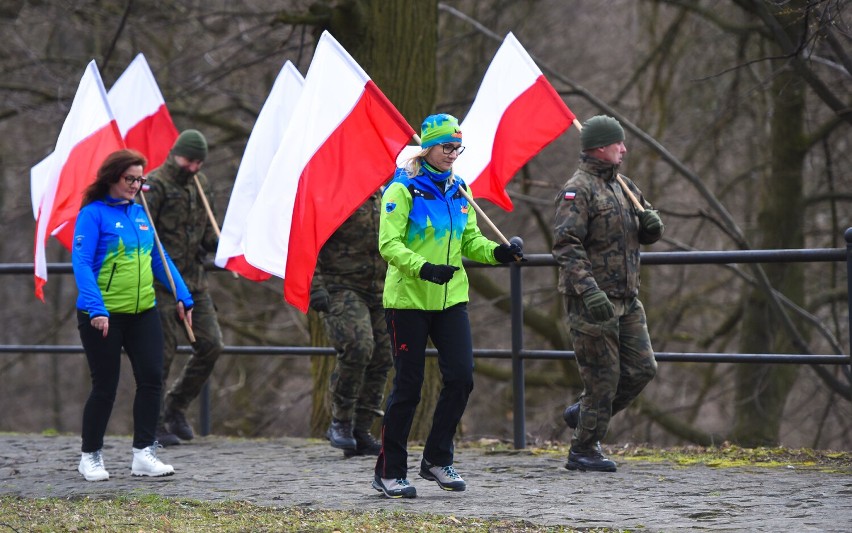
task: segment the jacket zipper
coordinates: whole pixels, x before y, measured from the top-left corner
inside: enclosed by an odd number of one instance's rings
[[[451,195],[446,194],[450,191],[445,191],[444,194],[445,204],[447,208],[450,221],[447,249],[446,264],[450,264],[451,251],[453,236],[453,227],[454,223],[453,212],[451,205],[453,199]],[[447,301],[448,300],[449,286],[452,279],[444,287],[444,299],[442,309],[446,309]]]

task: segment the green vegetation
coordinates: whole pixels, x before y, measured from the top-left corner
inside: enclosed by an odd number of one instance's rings
[[[99,500],[87,498],[69,500],[52,498],[29,499],[0,495],[0,531],[54,532],[59,531],[73,532],[84,531],[187,532],[208,531],[225,532],[234,531],[367,532],[401,531],[434,532],[464,531],[477,532],[557,532],[564,533],[580,531],[572,528],[539,526],[523,521],[476,519],[385,511],[375,512],[329,511],[298,508],[279,508],[263,507],[237,501],[213,503],[183,499],[177,500],[164,498],[156,495],[136,494],[124,497]],[[625,530],[601,529],[583,529],[583,533],[602,533]]]

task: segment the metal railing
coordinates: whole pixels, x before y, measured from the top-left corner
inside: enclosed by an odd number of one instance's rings
[[[657,361],[676,362],[804,364],[852,365],[852,272],[852,227],[845,231],[846,248],[824,249],[669,252],[646,252],[641,254],[642,265],[681,265],[814,262],[845,262],[847,266],[847,297],[850,338],[849,355],[700,353],[654,352]],[[511,359],[512,365],[514,447],[520,449],[526,447],[524,359],[548,360],[574,358],[574,351],[546,350],[529,350],[524,348],[523,325],[523,293],[522,270],[529,267],[557,266],[551,254],[527,254],[525,262],[509,264],[511,305],[511,349],[474,349],[474,358]],[[243,346],[226,346],[222,355],[285,356],[329,356],[335,353],[331,347]],[[83,354],[82,345],[0,345],[0,353]],[[210,434],[209,387],[206,383],[200,399],[200,434]],[[33,263],[0,264],[0,274],[33,274]],[[48,273],[67,274],[72,272],[70,263],[48,264]],[[178,346],[179,353],[191,353],[191,346]],[[470,262],[467,266],[475,268],[486,266]],[[426,355],[435,356],[437,351],[429,349]]]

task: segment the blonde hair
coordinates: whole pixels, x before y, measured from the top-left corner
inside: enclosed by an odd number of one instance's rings
[[[416,154],[402,162],[402,167],[406,172],[410,179],[418,175],[421,169],[423,160],[428,152],[434,147],[428,147],[422,149]]]

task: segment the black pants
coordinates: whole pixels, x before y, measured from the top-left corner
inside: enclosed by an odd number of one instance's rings
[[[159,410],[162,381],[163,357],[163,336],[156,307],[138,314],[125,314],[113,313],[109,318],[108,336],[104,338],[102,332],[91,326],[89,315],[77,310],[78,327],[90,370],[92,389],[84,408],[82,424],[82,451],[88,453],[100,450],[115,400],[120,374],[121,352],[123,346],[131,363],[136,383],[136,390],[133,408],[134,425],[133,448],[146,448],[154,443]]]
[[[471,331],[466,304],[460,304],[442,311],[431,311],[390,309],[386,310],[386,319],[393,349],[395,374],[392,391],[388,399],[382,429],[382,447],[374,472],[384,478],[407,478],[407,442],[417,406],[420,400],[424,375],[427,338],[432,340],[438,352],[438,361],[443,386],[436,405],[431,428],[424,447],[423,458],[431,464],[446,466],[453,463],[453,439],[473,387],[473,361]]]

